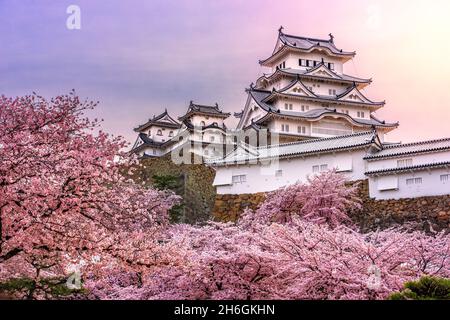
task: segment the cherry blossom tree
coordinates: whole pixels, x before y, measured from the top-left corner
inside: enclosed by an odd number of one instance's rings
[[[157,234],[168,222],[167,210],[179,199],[171,193],[141,188],[125,178],[121,172],[137,162],[122,150],[126,145],[122,137],[112,137],[98,129],[100,121],[86,118],[84,113],[96,106],[94,102],[83,102],[73,93],[48,100],[36,95],[14,98],[0,97],[0,274],[39,277],[41,272],[64,273],[68,263],[90,262],[95,257],[108,261],[107,257],[126,258],[132,251],[132,246],[141,241],[145,241],[148,234]],[[130,234],[135,235],[134,242],[130,242]],[[131,247],[125,251],[125,243]]]
[[[299,183],[281,188],[269,194],[266,201],[254,212],[248,209],[243,215],[242,223],[246,223],[250,225],[256,222],[263,223],[269,223],[273,222],[284,223],[291,223],[296,217],[300,217],[305,220],[320,224],[325,223],[333,227],[335,227],[343,223],[351,224],[351,219],[347,216],[349,211],[361,208],[361,202],[357,195],[357,185],[347,186],[345,177],[334,170],[330,170],[308,178],[307,183]]]

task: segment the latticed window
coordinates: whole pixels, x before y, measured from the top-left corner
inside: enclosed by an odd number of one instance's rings
[[[242,183],[246,182],[246,175],[235,175],[233,176],[232,177],[232,183],[235,184]]]
[[[399,159],[401,160],[397,160],[397,167],[401,168],[404,167],[412,166],[413,161],[411,160],[413,159]]]

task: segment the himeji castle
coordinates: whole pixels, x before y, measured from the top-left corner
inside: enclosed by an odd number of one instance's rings
[[[399,127],[399,123],[380,119],[375,115],[376,111],[385,106],[385,101],[375,101],[364,94],[364,88],[371,84],[372,79],[356,77],[345,72],[345,64],[355,56],[355,52],[342,50],[336,45],[332,33],[325,39],[308,38],[284,33],[282,26],[278,31],[275,47],[269,57],[258,63],[269,70],[246,89],[247,99],[242,110],[234,114],[239,120],[236,128],[231,131],[227,130],[223,121],[231,114],[220,111],[217,106],[201,106],[191,103],[186,114],[175,121],[166,112],[135,129],[140,134],[132,150],[143,156],[159,156],[183,146],[190,152],[203,155],[205,164],[213,167],[216,171],[214,183],[219,194],[239,194],[271,191],[296,182],[305,182],[309,176],[334,168],[351,180],[368,180],[370,197],[377,199],[393,199],[450,194],[450,138],[408,143],[392,143],[387,141],[386,134]],[[201,139],[202,148],[192,149],[191,143]],[[175,138],[188,131],[188,138],[182,140]],[[244,133],[236,141],[236,132]]]
[[[344,74],[344,64],[355,56],[355,52],[350,52],[336,48],[332,34],[327,40],[309,38],[285,34],[280,27],[274,50],[269,57],[259,62],[261,66],[271,69],[269,73],[263,75],[247,89],[248,97],[244,110],[236,115],[240,117],[238,129],[249,130],[259,130],[266,127],[270,132],[279,134],[280,143],[316,138],[322,138],[345,135],[367,131],[376,128],[380,138],[383,142],[384,134],[396,128],[399,123],[390,123],[376,118],[374,112],[385,105],[385,101],[373,101],[364,95],[361,90],[371,83],[371,79],[364,79]]]

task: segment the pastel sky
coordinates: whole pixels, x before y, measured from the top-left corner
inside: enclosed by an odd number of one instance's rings
[[[400,128],[388,135],[390,141],[410,141],[450,135],[450,0],[390,0],[374,1],[352,0],[331,1],[323,0],[308,1],[242,0],[107,0],[19,0],[0,0],[0,94],[11,96],[28,94],[34,91],[48,97],[67,92],[73,87],[81,97],[102,102],[94,115],[105,119],[104,126],[107,131],[125,136],[132,143],[135,135],[131,129],[167,108],[175,117],[184,113],[190,100],[205,104],[218,102],[223,109],[231,112],[242,110],[246,99],[244,89],[265,71],[256,61],[267,57],[274,47],[278,27],[283,24],[286,33],[325,38],[332,31],[337,46],[349,51],[357,50],[356,58],[346,64],[345,72],[356,76],[373,78],[373,83],[365,91],[370,99],[387,101],[385,108],[377,112],[377,116],[388,121],[400,121]],[[81,8],[81,30],[66,29],[66,8],[73,3]]]

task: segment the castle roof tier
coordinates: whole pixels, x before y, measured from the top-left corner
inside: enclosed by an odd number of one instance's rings
[[[208,125],[196,127],[187,119],[186,118],[183,122],[183,125],[186,126],[187,129],[191,131],[196,130],[204,131],[210,129],[216,129],[221,131],[226,132],[227,128],[225,124],[222,124],[221,126],[215,123],[212,123]]]
[[[352,117],[346,113],[339,112],[337,109],[328,107],[313,109],[303,112],[289,111],[279,109],[269,103],[278,96],[283,96],[283,93],[275,91],[268,91],[251,88],[247,90],[250,99],[254,101],[261,109],[265,111],[265,114],[254,121],[255,124],[266,124],[275,118],[280,118],[296,120],[314,121],[318,121],[326,117],[343,119],[352,125],[358,127],[375,127],[384,131],[388,132],[398,127],[399,123],[389,123],[380,120],[371,114],[369,119],[356,118]],[[285,97],[289,97],[309,99],[313,99],[336,104],[343,103],[348,105],[354,103],[360,105],[365,105],[372,106],[372,103],[366,102],[354,102],[346,101],[344,98],[350,95],[353,91],[358,89],[354,86],[343,94],[339,95],[338,99],[333,99],[322,97],[318,97],[303,85],[296,87],[304,92],[304,97],[297,94],[284,94]],[[239,114],[240,118],[240,124],[245,122],[244,114]],[[294,87],[293,83],[290,88]],[[248,124],[245,128],[249,127]]]
[[[154,125],[161,127],[163,127],[177,129],[181,127],[181,124],[174,119],[168,114],[167,109],[165,109],[165,111],[159,115],[149,119],[146,123],[141,125],[134,129],[135,132],[140,132],[145,130],[149,128]]]
[[[162,149],[167,147],[177,142],[176,140],[170,140],[163,142],[156,141],[152,139],[145,133],[140,133],[139,132],[138,137],[133,146],[133,147],[130,152],[135,153],[137,153],[142,150],[148,147],[154,147],[152,148]]]
[[[343,61],[347,61],[355,56],[356,52],[348,52],[337,48],[334,43],[334,37],[330,34],[328,39],[320,39],[291,35],[290,35],[283,32],[283,27],[280,27],[278,34],[278,38],[273,52],[271,56],[259,62],[262,66],[271,66],[282,57],[292,52],[298,52],[309,53],[315,51],[322,52],[329,56],[341,58]]]
[[[367,107],[373,110],[377,110],[385,105],[385,101],[376,102],[372,101],[363,95],[361,91],[358,88],[356,84],[354,84],[341,94],[333,95],[320,95],[316,94],[306,87],[298,76],[297,79],[293,81],[285,87],[279,90],[273,89],[262,101],[266,103],[270,103],[282,98],[287,98],[305,100],[330,103],[334,104],[355,105]]]
[[[450,150],[450,138],[443,138],[441,139],[430,140],[410,143],[401,143],[397,144],[383,145],[383,150],[375,154],[369,155],[364,158],[366,160],[375,160],[389,158],[396,158],[419,154],[439,152],[443,151]]]
[[[304,120],[309,122],[322,120],[324,118],[329,117],[335,119],[343,119],[347,120],[349,124],[358,127],[366,127],[368,128],[375,127],[378,129],[384,129],[384,131],[390,131],[398,127],[398,123],[388,123],[379,120],[373,116],[369,119],[364,119],[354,118],[344,113],[339,112],[335,109],[324,108],[322,109],[314,109],[303,113],[288,111],[280,110],[277,112],[268,112],[266,115],[255,121],[256,124],[262,124],[266,123],[272,119],[276,118],[283,119]]]
[[[208,105],[202,105],[193,103],[191,100],[187,111],[186,114],[178,118],[181,121],[188,119],[194,115],[198,115],[209,116],[226,119],[230,116],[230,113],[226,113],[220,110],[220,109],[217,103],[216,104],[212,106]]]
[[[229,165],[245,163],[249,161],[257,161],[274,158],[282,159],[285,158],[302,157],[332,152],[371,147],[377,150],[381,149],[381,142],[378,137],[376,131],[369,131],[342,136],[309,140],[259,147],[253,147],[246,145],[240,145],[233,151],[228,154],[223,158],[215,159],[211,159],[206,162],[216,166],[225,165]],[[238,150],[244,146],[247,150]]]
[[[270,74],[261,76],[256,82],[256,88],[263,89],[269,86],[284,77],[291,79],[301,78],[302,79],[324,81],[324,82],[344,84],[348,85],[357,84],[358,89],[362,89],[372,82],[372,79],[368,79],[360,78],[344,74],[339,74],[327,67],[325,63],[323,62],[310,69],[306,70],[289,68],[283,69],[276,68],[278,69]]]

